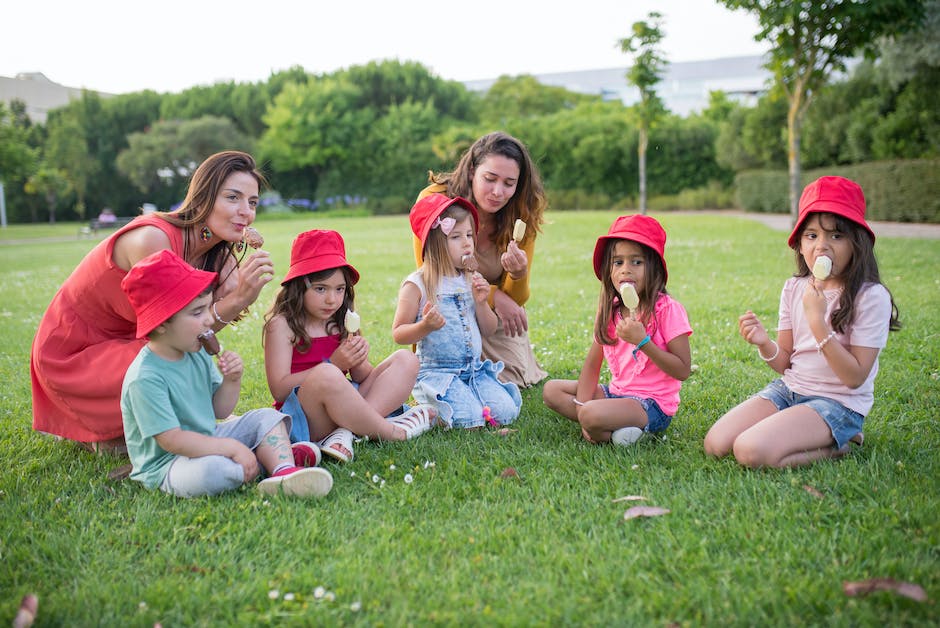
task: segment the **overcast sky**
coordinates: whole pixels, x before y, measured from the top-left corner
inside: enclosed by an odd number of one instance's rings
[[[461,2],[402,0],[263,0],[158,0],[10,0],[0,12],[0,76],[12,77],[21,72],[41,72],[56,83],[118,94],[147,89],[176,93],[190,87],[224,81],[265,81],[271,73],[298,65],[315,75],[383,59],[420,62],[441,79],[465,80],[627,66],[631,59],[619,50],[618,40],[628,35],[630,26],[654,9],[662,13],[665,37],[660,47],[670,62],[766,53],[768,45],[753,41],[758,29],[756,19],[743,11],[731,12],[713,0],[576,0],[559,4],[548,0],[481,0]]]

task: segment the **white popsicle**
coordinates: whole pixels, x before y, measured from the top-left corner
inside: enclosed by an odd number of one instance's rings
[[[355,333],[360,330],[361,322],[360,316],[355,312],[351,310],[347,310],[345,317],[345,326],[348,333]]]
[[[626,282],[620,285],[619,290],[621,294],[621,298],[624,305],[632,312],[639,306],[639,298],[634,285],[631,283]]]
[[[525,222],[521,219],[517,219],[514,224],[513,233],[513,239],[517,242],[521,242],[525,235],[526,230],[527,226]]]
[[[816,259],[812,269],[812,273],[817,280],[825,280],[830,275],[832,267],[832,260],[827,256],[821,256]]]

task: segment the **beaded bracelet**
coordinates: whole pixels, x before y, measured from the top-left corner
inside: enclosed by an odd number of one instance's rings
[[[573,403],[578,406],[584,406],[584,403],[580,401],[575,397],[573,397]]]
[[[229,325],[233,323],[233,321],[227,321],[221,318],[221,317],[217,311],[216,304],[217,306],[218,301],[212,303],[212,311],[217,321],[218,322],[224,325]]]
[[[772,361],[778,357],[780,350],[780,348],[776,341],[772,340],[771,341],[774,345],[776,349],[774,355],[768,358],[763,356],[760,351],[760,347],[758,345],[757,350],[758,354],[764,361],[768,362]]]
[[[830,340],[836,336],[836,331],[831,331],[821,342],[817,342],[816,346],[817,352],[821,354],[825,346]]]
[[[636,345],[634,350],[632,350],[633,359],[636,360],[637,358],[637,354],[641,347],[642,347],[651,341],[651,338],[648,334]]]

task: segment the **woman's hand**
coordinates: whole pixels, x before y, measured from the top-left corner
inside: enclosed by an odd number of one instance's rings
[[[511,337],[521,335],[528,330],[527,315],[525,309],[519,305],[510,297],[505,293],[500,290],[496,290],[494,294],[494,309],[497,315],[502,322],[503,330],[506,335]]]
[[[225,269],[221,274],[222,283],[216,293],[216,299],[221,299],[231,293],[240,305],[242,310],[256,301],[263,287],[274,278],[274,266],[269,253],[263,250],[258,250],[250,255],[241,265],[229,273]]]
[[[509,242],[506,252],[501,255],[500,259],[503,269],[510,274],[511,278],[515,280],[519,280],[525,277],[527,273],[528,260],[525,251],[520,248],[514,240]]]

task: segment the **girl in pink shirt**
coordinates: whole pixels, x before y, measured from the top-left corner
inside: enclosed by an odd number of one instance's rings
[[[889,330],[899,329],[898,310],[889,291],[881,283],[873,249],[875,237],[865,220],[865,200],[860,186],[846,178],[829,176],[820,178],[805,188],[800,200],[798,221],[787,242],[796,253],[797,273],[785,283],[780,300],[777,339],[773,340],[751,310],[739,317],[739,331],[746,341],[757,346],[760,357],[783,376],[721,417],[710,429],[704,440],[705,452],[716,457],[733,453],[738,462],[749,467],[793,467],[847,454],[852,441],[861,446],[863,420],[871,408],[879,353],[886,343]]]
[[[691,367],[690,336],[692,332],[685,309],[666,292],[667,271],[664,255],[666,233],[656,219],[643,215],[617,217],[606,236],[598,238],[593,257],[594,271],[602,285],[592,342],[578,380],[551,380],[544,385],[543,400],[549,408],[580,424],[583,437],[591,443],[612,442],[619,445],[631,445],[646,432],[660,432],[667,428],[678,407],[681,382],[689,376]],[[599,374],[605,359],[612,375],[610,385],[599,385]]]

